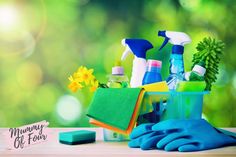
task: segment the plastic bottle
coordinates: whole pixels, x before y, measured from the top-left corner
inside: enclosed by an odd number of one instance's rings
[[[153,48],[153,46],[149,41],[142,39],[123,39],[122,42],[123,45],[127,47],[126,48],[121,58],[122,61],[126,58],[129,53],[133,53],[134,57],[132,71],[131,79],[130,84],[131,87],[138,87],[142,85],[142,81],[146,70],[146,53],[149,49]]]
[[[125,88],[129,87],[129,81],[128,77],[124,74],[124,68],[121,66],[121,62],[119,60],[113,68],[112,66],[112,74],[110,75],[108,75],[108,81],[107,86],[110,88]]]
[[[160,72],[161,72],[162,62],[157,60],[148,60],[147,62],[147,66],[146,70],[142,83],[143,85],[148,84],[149,84],[162,81],[162,78]],[[153,110],[152,112],[142,115],[139,116],[137,122],[138,125],[144,123],[155,123],[159,122],[160,118],[160,106],[159,102],[152,102]]]
[[[129,86],[129,81],[128,77],[124,74],[124,69],[121,65],[121,63],[122,62],[118,61],[112,69],[112,74],[110,75],[108,75],[108,79],[107,86],[110,88],[128,88]],[[123,141],[128,140],[128,137],[126,136],[115,132],[107,129],[103,129],[104,141]]]
[[[166,81],[170,90],[175,90],[177,86],[178,82],[184,80],[184,75],[183,77],[184,71],[184,66],[183,57],[184,49],[184,45],[190,43],[191,41],[190,37],[186,34],[182,32],[164,31],[159,31],[158,34],[158,36],[166,37],[162,45],[159,50],[160,50],[169,42],[174,45],[173,46],[172,49],[172,53],[170,57],[170,74]]]
[[[156,82],[158,82],[162,81],[162,78],[160,73],[161,71],[162,62],[157,60],[148,60],[147,65],[146,71],[142,82],[142,85],[148,84]]]
[[[184,68],[183,55],[181,54],[171,54],[170,61],[170,69],[169,67],[170,74],[167,79],[166,81],[167,81],[168,86],[170,90],[175,90],[179,81],[183,81],[184,80],[183,76],[184,72]]]
[[[204,81],[204,76],[206,71],[205,67],[205,63],[202,61],[201,60],[198,64],[194,65],[194,66],[191,72],[189,72],[185,73],[185,79],[188,81]]]

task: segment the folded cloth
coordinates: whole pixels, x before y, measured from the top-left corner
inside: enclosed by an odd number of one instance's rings
[[[140,88],[99,88],[95,93],[92,101],[89,107],[87,114],[87,116],[91,118],[90,123],[103,127],[107,128],[111,130],[116,131],[123,134],[129,134],[132,130],[134,126],[138,116],[140,109],[144,93],[144,90]]]

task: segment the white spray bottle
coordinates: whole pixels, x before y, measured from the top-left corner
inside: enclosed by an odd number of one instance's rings
[[[138,87],[142,85],[142,81],[145,73],[146,71],[146,53],[149,49],[153,48],[153,46],[149,41],[142,39],[124,39],[123,38],[122,43],[126,48],[121,58],[122,61],[126,58],[128,54],[132,52],[134,56],[132,71],[132,74],[130,84],[131,87]]]

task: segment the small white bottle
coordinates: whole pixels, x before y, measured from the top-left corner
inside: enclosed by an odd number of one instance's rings
[[[184,76],[185,78],[185,80],[190,81],[204,81],[204,76],[206,72],[205,65],[206,64],[202,61],[201,60],[198,64],[194,65],[194,66],[191,72],[186,72]]]

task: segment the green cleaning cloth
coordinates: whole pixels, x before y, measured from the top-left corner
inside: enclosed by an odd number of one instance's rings
[[[92,101],[89,107],[87,115],[88,116],[94,119],[114,127],[118,128],[122,130],[126,130],[128,127],[138,99],[140,93],[142,89],[140,88],[99,88],[95,93]]]

